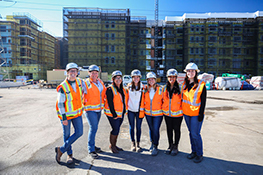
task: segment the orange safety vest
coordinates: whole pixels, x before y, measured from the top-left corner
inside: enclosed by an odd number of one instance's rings
[[[77,78],[76,81],[76,93],[70,84],[69,83],[67,79],[62,82],[57,88],[57,92],[59,92],[60,88],[62,88],[65,94],[66,99],[64,103],[65,105],[65,112],[67,119],[68,120],[76,118],[82,115],[83,111],[82,98],[82,83],[81,79]],[[62,114],[59,113],[58,102],[57,100],[56,104],[56,108],[58,117],[62,120]]]
[[[167,90],[167,86],[166,84],[163,88],[163,104],[162,106],[163,114],[170,117],[179,117],[183,116],[182,107],[181,99],[181,95],[177,94],[173,94],[172,99],[169,98],[169,92]]]
[[[98,82],[99,80],[103,87],[103,88],[102,92],[100,92],[97,86],[88,78],[85,82],[87,89],[87,94],[84,94],[84,110],[87,111],[102,110],[104,106],[105,99],[105,95],[106,89],[102,80],[98,79]]]
[[[123,106],[123,100],[121,95],[113,85],[112,85],[107,88],[111,88],[113,93],[113,100],[114,108],[116,112],[118,118],[122,118]],[[105,101],[104,113],[108,116],[113,117],[112,112],[111,114],[110,109],[108,104],[107,97]],[[125,98],[125,103],[126,111],[125,115],[127,113],[128,109],[128,93],[123,87],[123,90]]]
[[[151,116],[161,116],[163,115],[162,108],[162,89],[161,87],[157,87],[156,91],[152,100],[151,101],[149,91],[145,91],[144,106],[145,110],[145,114]],[[147,89],[147,88],[148,87],[144,88]]]
[[[139,103],[140,107],[139,114],[139,118],[144,118],[145,114],[144,105],[144,90],[145,88],[143,84],[141,82],[142,88],[140,89],[142,89],[141,93],[143,94],[141,94],[140,105]],[[128,84],[128,88],[127,87],[129,93],[130,90],[129,89],[131,89],[131,84]]]
[[[199,114],[200,107],[201,105],[201,101],[200,97],[204,87],[205,87],[205,82],[198,80],[198,86],[194,91],[193,87],[188,93],[188,89],[184,90],[185,86],[185,81],[182,85],[181,93],[182,97],[182,106],[183,114],[190,116],[198,116]]]

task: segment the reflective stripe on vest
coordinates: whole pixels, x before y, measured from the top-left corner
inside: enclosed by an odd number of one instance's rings
[[[85,99],[84,100],[84,108],[86,111],[90,111],[101,110],[104,106],[104,96],[103,94],[105,93],[104,90],[105,92],[105,87],[103,82],[99,79],[98,80],[101,84],[103,88],[102,92],[100,92],[98,87],[95,85],[94,87],[90,81],[90,79],[87,79],[87,81],[85,81],[85,83],[87,87],[87,93],[92,92],[91,88],[97,88],[99,93],[99,94],[88,94],[87,97],[85,93],[84,95]],[[98,98],[97,95],[99,95],[100,100],[99,101],[99,102],[94,101],[94,99],[86,99],[89,98]],[[102,94],[103,96],[103,100],[102,98]],[[89,104],[92,103],[94,104]]]
[[[113,102],[116,95],[117,97],[117,94],[120,98],[122,107],[118,110],[116,106],[115,107],[115,111],[117,115],[117,116],[121,118],[122,117],[123,107],[123,102],[124,104],[121,94],[117,92],[117,89],[113,86],[111,84],[110,88],[112,89],[113,95]],[[108,101],[106,105],[105,103],[104,112],[107,116],[111,116],[112,118],[112,113],[111,113],[109,108]],[[124,101],[125,99],[125,104],[126,112],[127,114],[128,107],[127,103],[128,103],[127,91],[123,88],[123,92],[125,97]],[[116,105],[118,104],[113,104]]]
[[[82,94],[82,83],[80,79],[78,77],[76,80],[76,94],[79,91],[79,94],[77,94],[79,96],[80,100],[80,104],[77,105],[81,106],[79,108],[74,110],[73,97],[72,91],[71,93],[70,90],[70,84],[69,84],[66,79],[65,81],[61,83],[61,87],[62,87],[65,93],[66,98],[65,105],[65,113],[67,117],[67,119],[70,119],[82,115],[82,109],[83,111],[82,104],[82,100],[81,102]],[[59,112],[59,110],[57,110],[57,113],[60,118],[62,118],[62,116]]]
[[[181,117],[183,114],[181,106],[181,101],[180,97],[182,96],[175,94],[174,93],[172,98],[171,100],[170,98],[170,95],[168,91],[167,90],[167,86],[166,84],[163,88],[163,114],[170,117]],[[172,104],[173,104],[174,105],[179,105],[179,109],[178,110],[173,108],[172,110]],[[177,102],[179,101],[180,103],[178,104],[174,103],[176,99],[173,98],[177,98],[178,98]],[[168,99],[169,101],[168,105],[169,105],[168,109],[166,108],[167,102]],[[168,97],[167,97],[165,93],[167,93]],[[172,103],[172,99],[175,99],[173,101],[173,103]]]
[[[196,106],[196,107],[200,106],[201,103],[196,103],[198,92],[201,86],[201,83],[204,82],[200,80],[198,84],[198,86],[195,91],[194,95],[193,102],[185,100],[184,98],[183,100],[183,90],[182,93],[182,102],[185,103],[190,104],[192,106]],[[183,85],[183,89],[185,86],[186,85]]]

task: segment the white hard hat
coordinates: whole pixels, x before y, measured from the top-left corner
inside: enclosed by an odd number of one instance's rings
[[[131,73],[131,77],[136,76],[140,76],[141,78],[141,72],[137,69],[133,70]]]
[[[114,71],[112,74],[112,78],[114,78],[116,76],[122,76],[122,72],[118,70]]]
[[[167,72],[167,76],[166,74],[167,77],[172,76],[177,76],[178,73],[176,69],[169,69]]]
[[[90,65],[88,69],[89,72],[94,71],[98,71],[99,73],[100,70],[98,66],[96,65]]]
[[[156,80],[156,74],[153,72],[149,72],[148,74],[147,72],[146,79],[152,78],[155,78]]]
[[[67,71],[74,68],[77,69],[79,69],[77,64],[75,63],[68,63],[66,66],[66,71]]]
[[[184,71],[185,72],[187,72],[187,70],[197,70],[195,71],[200,72],[200,70],[199,70],[197,65],[194,63],[188,63],[185,68]]]

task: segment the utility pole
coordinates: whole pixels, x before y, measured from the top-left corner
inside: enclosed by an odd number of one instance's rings
[[[154,40],[155,41],[154,44],[155,48],[154,49],[155,53],[154,57],[155,55],[155,60],[154,58],[155,64],[154,62],[155,66],[154,66],[157,73],[158,71],[157,72],[158,68],[158,0],[155,0],[155,25]]]

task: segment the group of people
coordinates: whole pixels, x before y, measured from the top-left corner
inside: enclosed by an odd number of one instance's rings
[[[136,69],[131,72],[132,82],[124,87],[122,81],[122,72],[117,70],[112,73],[112,84],[106,88],[103,81],[99,79],[99,74],[100,70],[98,66],[94,65],[89,66],[89,78],[83,80],[77,77],[78,73],[78,65],[74,63],[70,63],[66,65],[67,77],[57,88],[58,95],[57,99],[56,108],[58,116],[62,124],[64,144],[60,147],[55,147],[56,156],[55,158],[58,164],[63,153],[68,152],[67,163],[73,163],[73,154],[71,145],[83,134],[83,129],[82,116],[83,110],[89,124],[88,143],[88,152],[93,159],[99,158],[98,154],[102,150],[95,146],[95,138],[102,110],[107,117],[112,129],[109,136],[110,143],[109,148],[114,153],[124,150],[117,146],[117,140],[125,114],[127,114],[130,128],[131,151],[142,152],[140,144],[141,134],[141,127],[144,116],[149,127],[149,133],[151,145],[149,149],[152,156],[156,156],[159,152],[158,148],[160,135],[159,131],[163,118],[165,119],[168,141],[169,145],[165,153],[174,156],[178,154],[178,146],[181,133],[180,129],[183,118],[184,118],[189,131],[191,147],[192,152],[187,157],[197,163],[203,161],[203,154],[202,139],[200,133],[204,117],[204,111],[206,103],[206,90],[205,83],[197,78],[199,70],[195,63],[190,63],[185,67],[186,76],[182,85],[180,86],[177,81],[177,72],[174,68],[167,71],[167,83],[163,86],[158,85],[156,81],[156,74],[153,72],[146,73],[147,85],[144,86],[141,81],[142,76],[140,71]],[[70,135],[70,132],[71,122],[75,130],[74,134]],[[135,127],[136,129],[136,141],[135,138]]]

